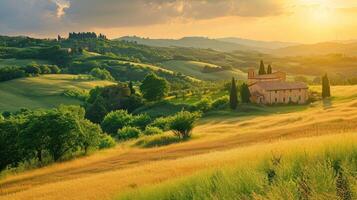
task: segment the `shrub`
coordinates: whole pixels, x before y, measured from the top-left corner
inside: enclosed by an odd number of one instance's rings
[[[219,109],[227,107],[229,103],[229,98],[228,96],[224,96],[222,97],[221,97],[216,100],[212,103],[212,108],[217,109]]]
[[[200,118],[201,114],[196,112],[197,113],[193,113],[186,111],[182,111],[173,116],[170,125],[170,130],[172,130],[177,137],[185,139],[191,137],[191,132],[194,127],[196,121]]]
[[[69,88],[71,89],[66,89],[63,93],[64,96],[71,97],[79,100],[84,101],[89,97],[89,93],[85,90],[80,89],[76,88]]]
[[[206,112],[210,110],[212,106],[212,101],[210,99],[206,98],[205,98],[201,100],[195,104],[195,107],[197,111],[199,111]]]
[[[106,80],[113,81],[114,79],[108,70],[105,69],[95,68],[93,69],[92,69],[90,73],[92,76],[101,80]]]
[[[41,71],[41,74],[51,74],[51,69],[46,65],[40,65],[39,67]]]
[[[121,129],[126,126],[130,124],[133,119],[133,116],[126,111],[124,110],[116,110],[118,111],[113,111],[106,115],[102,123],[101,124],[102,129],[107,133],[113,135],[115,135],[116,134],[118,129]]]
[[[176,143],[182,142],[183,140],[179,138],[172,135],[168,135],[164,134],[162,135],[146,136],[139,139],[135,144],[135,146],[137,146],[145,148],[157,147],[164,146]]]
[[[50,69],[52,74],[58,74],[62,71],[61,70],[57,65],[50,65],[48,66]]]
[[[170,128],[171,117],[159,117],[161,118],[157,118],[148,126],[155,127],[159,128],[164,131],[168,131]]]
[[[151,119],[149,115],[145,114],[142,114],[134,116],[132,121],[130,123],[131,126],[141,128],[139,129],[144,130],[147,126],[147,125],[151,123]]]
[[[115,140],[109,135],[105,134],[102,134],[102,137],[101,137],[99,145],[98,144],[99,149],[105,149],[114,147],[116,144]]]
[[[140,129],[139,129],[135,127],[126,126],[124,127],[123,128],[118,130],[117,135],[118,139],[121,140],[126,140],[136,138],[138,138],[141,133]]]
[[[161,134],[164,132],[159,128],[157,127],[147,126],[144,131],[143,134],[146,135],[156,135]]]

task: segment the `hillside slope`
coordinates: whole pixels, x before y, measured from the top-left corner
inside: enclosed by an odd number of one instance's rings
[[[171,60],[173,61],[168,61],[163,63],[163,67],[170,70],[181,73],[188,76],[193,77],[197,79],[208,81],[224,80],[228,80],[232,78],[232,77],[236,77],[238,79],[242,80],[246,79],[246,74],[243,72],[237,69],[227,70],[215,72],[203,72],[203,68],[206,66],[213,67],[217,67],[217,65],[215,65],[207,63],[195,61],[189,61]]]
[[[36,109],[41,108],[50,108],[55,107],[61,104],[73,104],[77,105],[81,103],[79,100],[62,95],[65,90],[70,89],[76,89],[89,90],[97,86],[103,86],[113,84],[112,82],[106,81],[100,81],[78,80],[76,75],[64,75],[46,75],[37,77],[33,77],[17,79],[0,83],[0,111],[16,111],[22,108]]]
[[[262,107],[262,111],[256,112],[222,112],[212,113],[200,121],[199,126],[193,131],[196,138],[191,141],[159,148],[145,149],[131,147],[133,142],[126,143],[114,149],[76,160],[47,167],[7,178],[0,181],[0,199],[110,199],[123,192],[172,179],[192,174],[200,170],[215,167],[221,167],[226,164],[242,161],[250,156],[260,156],[259,152],[270,153],[275,147],[288,146],[294,142],[284,143],[282,140],[287,140],[305,137],[312,137],[330,134],[357,132],[357,86],[333,87],[334,98],[331,102],[317,103],[310,106]],[[323,141],[319,138],[308,140],[308,145]],[[295,142],[295,146],[302,147],[306,140]],[[281,143],[272,146],[268,143],[281,141]],[[254,153],[243,154],[247,150]],[[349,136],[350,141],[356,137]]]

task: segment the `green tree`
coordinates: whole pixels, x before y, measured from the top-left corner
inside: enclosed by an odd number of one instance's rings
[[[328,77],[326,73],[322,78],[322,98],[327,98],[331,96],[330,87],[330,82]]]
[[[137,94],[136,93],[136,92],[133,85],[132,81],[130,81],[128,85],[129,89],[130,89],[131,95]]]
[[[167,94],[169,89],[169,85],[167,81],[163,78],[159,77],[152,73],[151,73],[147,75],[143,81],[140,87],[140,89],[143,95],[143,97],[149,101],[155,101],[162,100]]]
[[[265,67],[263,60],[260,61],[260,66],[258,74],[261,75],[262,75],[266,74]]]
[[[99,125],[95,124],[88,120],[82,119],[80,125],[81,129],[85,131],[83,133],[81,136],[80,140],[80,144],[86,155],[88,153],[89,149],[97,149],[99,146],[101,142],[102,136],[103,133],[101,128]]]
[[[107,113],[109,111],[107,111],[105,103],[103,97],[99,96],[94,102],[94,103],[87,106],[86,113],[86,118],[90,120],[95,123],[100,123],[103,119]]]
[[[269,63],[267,70],[267,74],[272,74],[272,67]]]
[[[0,120],[0,171],[4,169],[8,166],[15,166],[21,161],[24,159],[24,153],[23,155],[24,150],[23,146],[21,144],[21,132],[23,125],[22,127],[23,122],[21,120],[17,119],[11,118],[12,119]]]
[[[195,123],[201,116],[201,114],[197,113],[193,113],[186,111],[181,111],[172,117],[170,121],[170,130],[173,131],[176,136],[183,139],[186,139],[191,137],[191,133],[195,125]]]
[[[251,95],[248,85],[245,83],[244,82],[241,86],[240,90],[240,94],[242,102],[245,103],[250,103],[250,99]]]
[[[122,128],[117,131],[117,135],[118,139],[122,140],[126,140],[136,138],[138,138],[141,133],[141,130],[135,127],[126,126]]]
[[[114,136],[117,133],[118,129],[122,129],[124,126],[128,126],[132,122],[133,118],[134,117],[125,110],[116,110],[118,111],[113,111],[106,115],[102,123],[101,124],[102,129],[107,133]]]
[[[237,89],[236,82],[234,78],[232,78],[232,81],[230,91],[230,107],[233,111],[234,110],[236,109],[238,104]]]
[[[82,133],[78,120],[72,115],[60,112],[52,111],[41,117],[39,121],[43,126],[41,128],[44,134],[48,136],[47,144],[47,148],[50,154],[52,155],[54,160],[57,161],[65,155],[78,149],[79,145],[79,139]]]

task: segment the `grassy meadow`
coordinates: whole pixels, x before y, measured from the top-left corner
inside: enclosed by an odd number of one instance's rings
[[[158,147],[153,146],[168,139],[159,140],[158,136],[150,136],[122,143],[115,148],[97,153],[93,155],[14,175],[9,175],[0,181],[0,199],[151,199],[289,199],[293,198],[324,199],[338,199],[339,191],[354,198],[356,191],[355,176],[356,172],[357,126],[357,86],[338,86],[332,88],[333,98],[328,102],[318,102],[304,106],[275,106],[271,107],[259,106],[244,107],[235,112],[224,111],[209,113],[199,121],[193,132],[194,138],[188,141],[172,141],[170,145]],[[171,137],[169,131],[161,137]],[[313,90],[321,90],[317,86]]]
[[[47,75],[35,77],[22,78],[0,83],[0,111],[16,111],[22,108],[34,109],[43,108],[50,108],[55,107],[61,104],[66,104],[70,105],[73,104],[77,105],[81,103],[80,101],[74,98],[64,96],[63,94],[64,90],[73,89],[89,90],[97,86],[103,86],[113,84],[112,82],[106,81],[79,80],[77,75],[66,75],[62,74],[60,75]]]
[[[189,76],[202,80],[211,81],[224,80],[228,80],[233,77],[237,77],[237,78],[242,80],[246,79],[246,73],[243,72],[237,69],[206,73],[202,72],[202,71],[205,66],[213,67],[219,67],[216,65],[202,62],[194,61],[189,61],[171,60],[173,61],[168,61],[163,63],[164,68],[174,71],[179,72],[185,75]]]

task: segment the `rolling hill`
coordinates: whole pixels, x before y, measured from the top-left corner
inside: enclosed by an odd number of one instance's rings
[[[356,42],[348,43],[330,42],[326,42],[324,43],[310,44],[302,45],[298,45],[272,50],[267,52],[280,57],[289,56],[308,56],[332,54],[340,54],[352,56],[357,56],[357,44]]]
[[[205,49],[212,49],[214,50],[228,52],[240,50],[238,51],[251,51],[259,49],[255,46],[251,47],[235,43],[206,38],[204,37],[186,37],[179,39],[156,39],[142,38],[134,36],[133,37],[129,36],[125,36],[125,37],[118,38],[117,40],[121,41],[125,41],[136,42],[136,43],[150,46],[161,47],[183,47]]]
[[[216,40],[233,43],[250,47],[252,47],[264,49],[272,49],[287,48],[285,47],[300,45],[297,43],[288,42],[272,41],[267,41],[253,40],[241,38],[233,37],[228,37],[224,38],[217,38]]]
[[[77,75],[64,75],[46,75],[37,77],[33,77],[17,79],[0,83],[0,111],[16,111],[22,108],[36,109],[41,108],[50,108],[55,107],[61,104],[65,104],[72,105],[70,104],[78,105],[82,102],[74,98],[64,96],[63,94],[64,90],[73,89],[89,90],[97,86],[102,86],[109,85],[114,83],[106,81],[99,81],[79,80]]]
[[[215,72],[203,72],[203,70],[205,66],[213,67],[217,67],[219,66],[207,63],[195,61],[189,61],[171,60],[173,61],[169,61],[162,63],[162,64],[165,69],[168,69],[177,72],[179,72],[185,75],[193,77],[197,79],[208,81],[224,80],[228,80],[232,78],[232,77],[236,77],[237,79],[244,80],[246,79],[246,74],[243,72],[237,69],[227,70]]]
[[[201,194],[208,194],[212,191],[217,191],[216,195],[231,194],[222,192],[221,184],[230,183],[227,187],[237,192],[234,197],[252,193],[256,187],[268,192],[255,194],[268,195],[270,190],[277,191],[276,195],[285,194],[289,195],[296,190],[295,183],[294,174],[302,169],[308,169],[305,174],[312,175],[308,180],[312,180],[312,195],[318,195],[332,197],[336,197],[333,170],[325,159],[341,159],[349,178],[355,178],[354,168],[350,166],[355,163],[353,157],[356,151],[356,145],[357,117],[357,86],[340,86],[331,88],[334,96],[331,101],[319,102],[304,106],[294,106],[258,107],[260,111],[256,112],[246,112],[242,107],[235,112],[227,111],[220,111],[211,113],[202,119],[194,130],[194,140],[157,148],[143,148],[134,146],[135,140],[124,143],[115,148],[86,157],[7,177],[0,181],[0,199],[9,199],[13,200],[22,199],[91,199],[166,199],[166,194],[171,193],[172,200],[180,196],[177,191],[184,191],[183,194],[192,194],[196,199]],[[267,175],[268,169],[276,170],[277,180],[269,184]],[[281,156],[281,165],[277,168],[273,168],[271,163]],[[199,193],[193,188],[201,188],[203,192]],[[355,181],[351,181],[351,187],[355,188]],[[297,163],[306,163],[305,168]],[[211,190],[207,190],[206,186],[213,186]],[[193,183],[203,183],[199,187]],[[325,182],[327,174],[330,181]],[[241,180],[246,184],[240,186]],[[315,86],[313,90],[321,90]],[[209,182],[199,182],[205,179]]]

